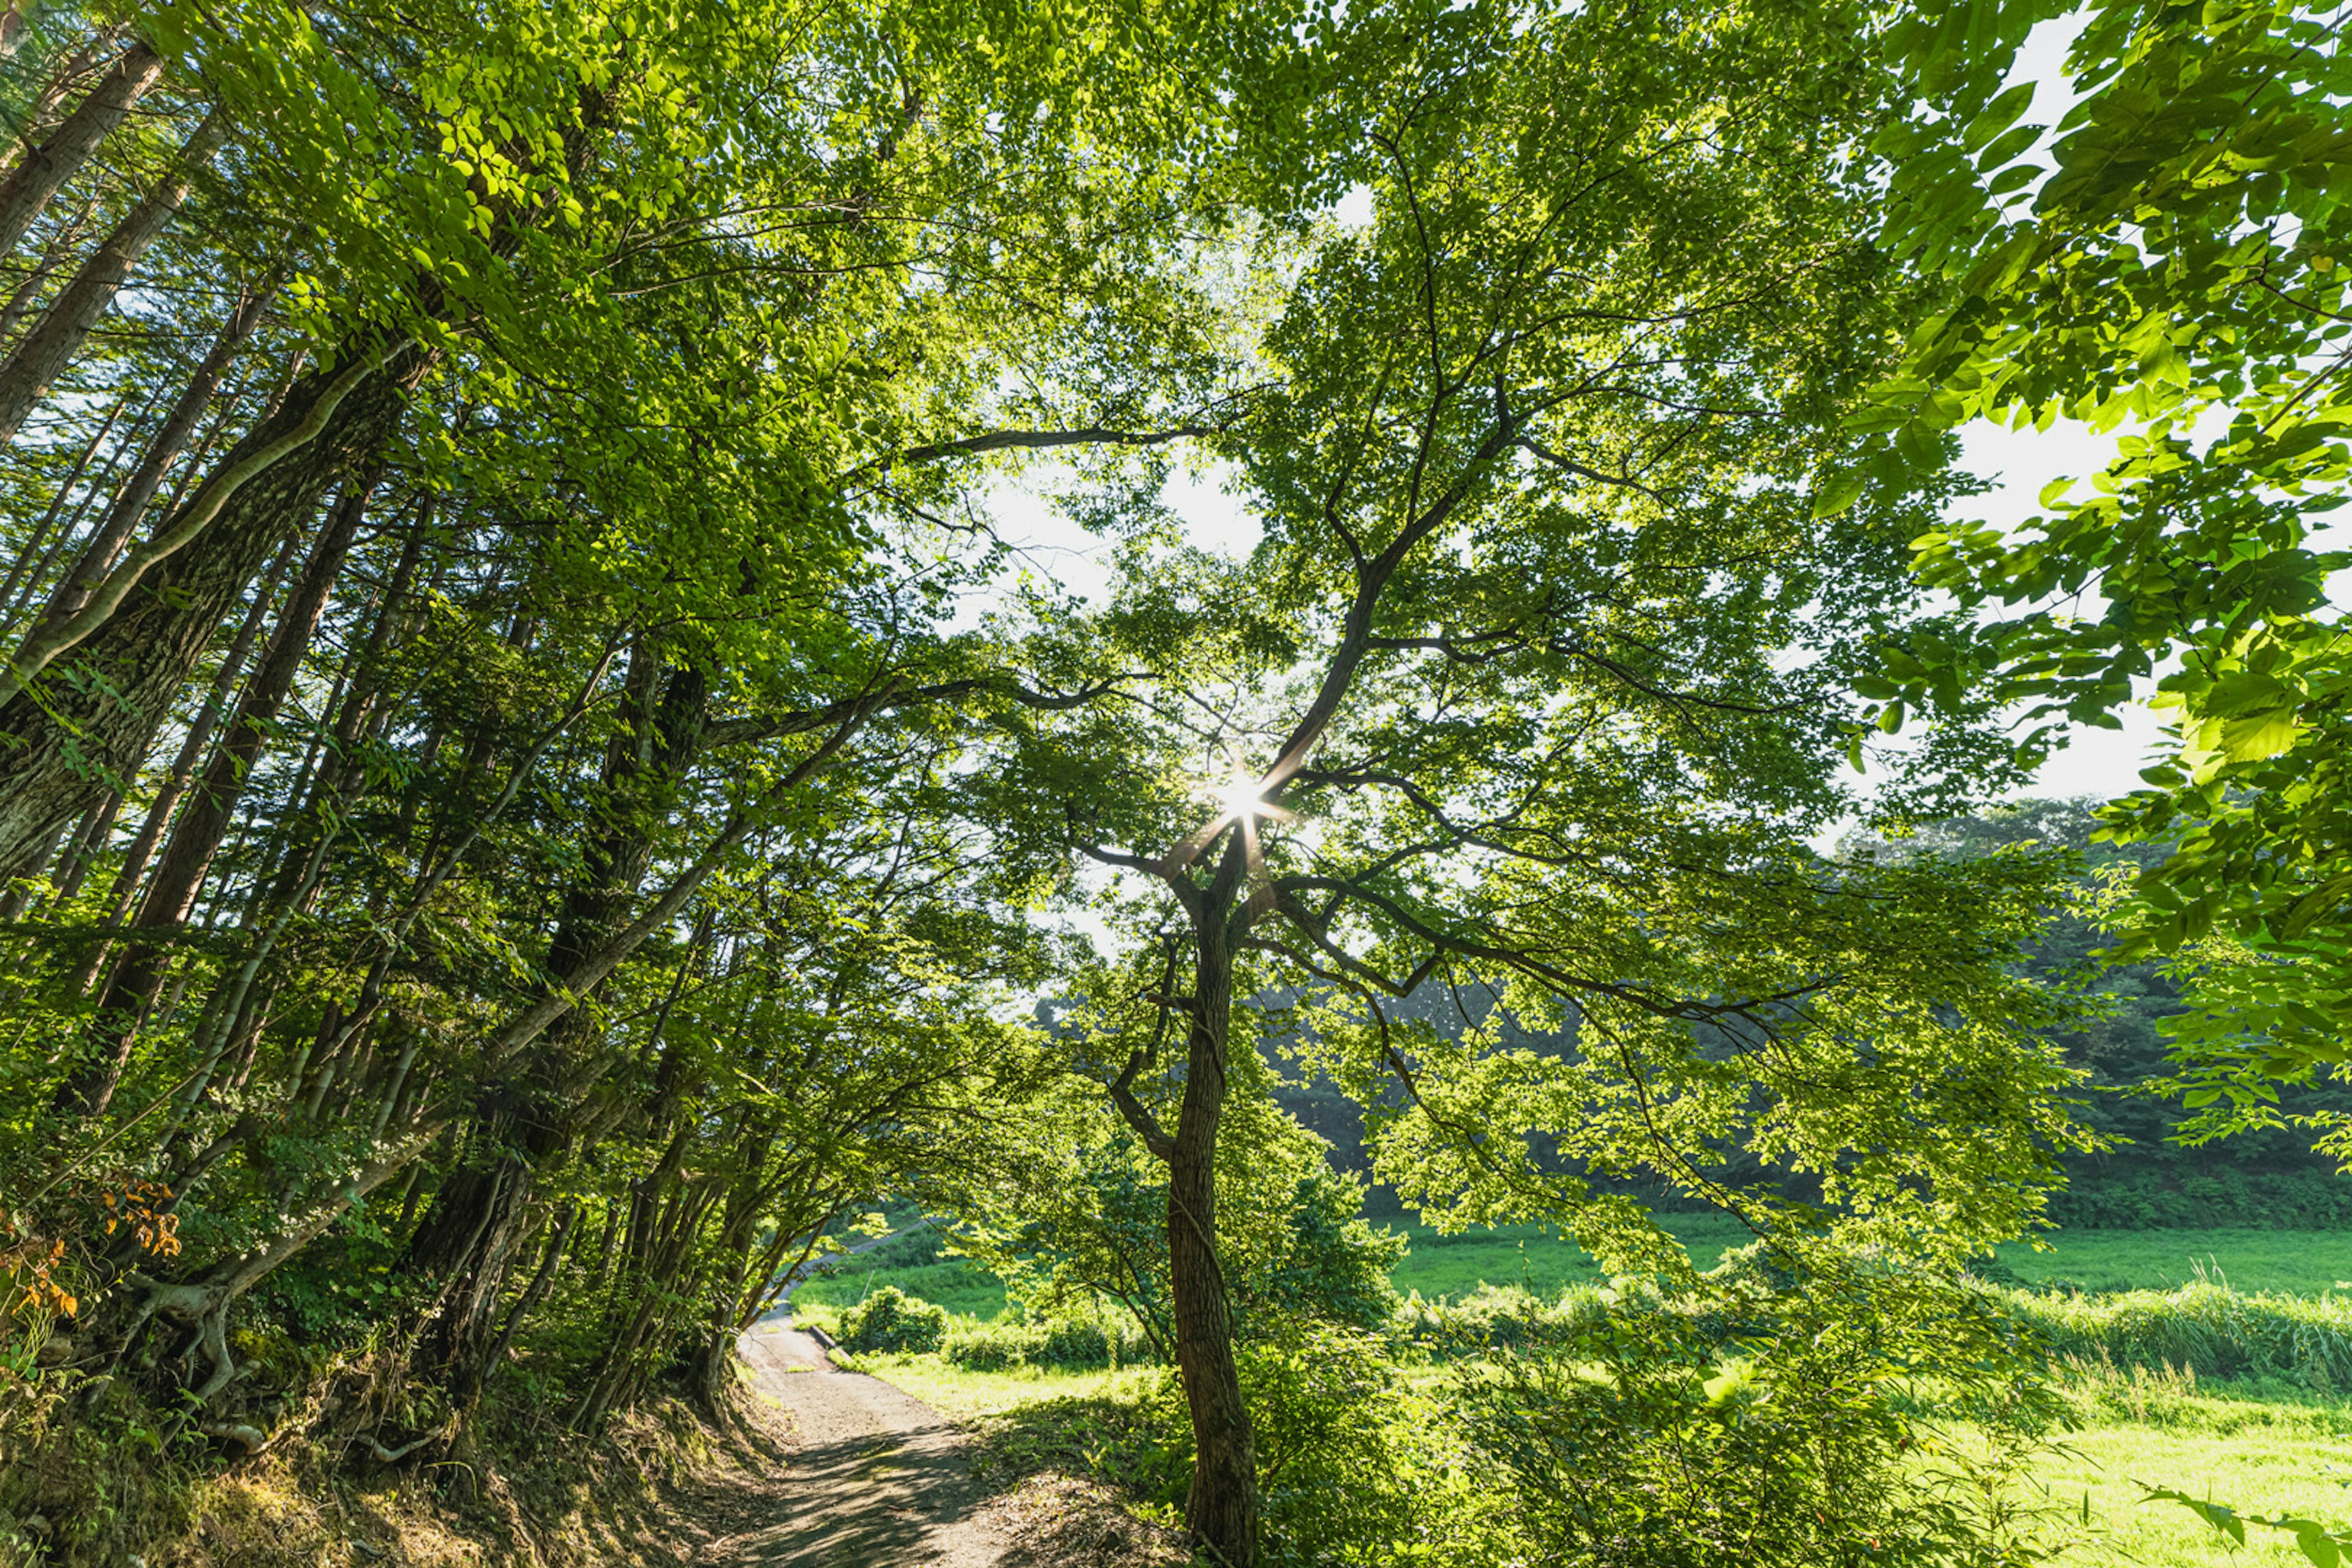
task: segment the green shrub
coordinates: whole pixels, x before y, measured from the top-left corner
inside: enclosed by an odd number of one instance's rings
[[[2252,1226],[2269,1229],[2352,1229],[2352,1182],[2322,1169],[2244,1172],[2224,1168],[2210,1173],[2169,1174],[2143,1171],[2095,1179],[2080,1178],[2051,1198],[2050,1215],[2065,1228],[2151,1230]]]
[[[1147,1363],[1158,1360],[1152,1347],[1132,1325],[1108,1327],[1096,1321],[1077,1321],[1030,1324],[999,1323],[961,1323],[950,1331],[940,1350],[944,1360],[973,1371],[1000,1371],[1024,1365],[1084,1370]]]
[[[1523,1316],[1504,1310],[1463,1315],[1459,1324],[1506,1344],[1461,1363],[1453,1380],[1455,1407],[1468,1432],[1475,1472],[1507,1505],[1533,1561],[1608,1568],[1690,1568],[1738,1562],[1745,1568],[1830,1568],[1889,1561],[1959,1565],[2006,1560],[2027,1538],[2003,1498],[2060,1402],[2042,1386],[2011,1320],[1990,1296],[1859,1258],[1821,1254],[1801,1273],[1758,1257],[1740,1258],[1667,1297],[1652,1289],[1570,1294],[1559,1307]],[[1947,1445],[1938,1468],[1921,1470],[1914,1457],[1937,1433],[1909,1393],[1944,1366],[1974,1363],[1981,1375],[1965,1400],[1946,1399],[1938,1415],[1971,1423],[1988,1442],[1980,1460]]]
[[[1472,1482],[1459,1426],[1437,1400],[1411,1389],[1381,1335],[1308,1321],[1283,1340],[1262,1339],[1235,1344],[1237,1370],[1254,1429],[1261,1508],[1260,1562],[1264,1568],[1324,1568],[1360,1564],[1486,1567],[1522,1556],[1502,1533],[1496,1499]],[[1121,1428],[1094,1417],[1104,1437],[1085,1449],[1087,1466],[1098,1478],[1126,1488],[1139,1501],[1180,1509],[1189,1486],[1192,1447],[1190,1419],[1179,1377],[1170,1370],[1142,1391],[1135,1425]]]
[[[940,1357],[950,1363],[975,1372],[1000,1372],[1028,1364],[1038,1336],[1025,1325],[1007,1323],[979,1323],[959,1322],[949,1333],[940,1350]]]
[[[947,1334],[948,1318],[944,1309],[886,1286],[876,1291],[862,1303],[841,1310],[839,1342],[844,1349],[854,1353],[899,1352],[926,1353],[939,1351]]]
[[[1487,1285],[1458,1301],[1428,1301],[1415,1293],[1398,1308],[1396,1322],[1412,1339],[1429,1346],[1451,1351],[1517,1347],[1605,1316],[1609,1310],[1607,1291],[1598,1286],[1571,1286],[1549,1301],[1520,1287]]]

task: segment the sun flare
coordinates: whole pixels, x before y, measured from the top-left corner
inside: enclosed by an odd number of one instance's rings
[[[1246,816],[1266,816],[1274,810],[1265,799],[1265,785],[1263,780],[1248,775],[1239,775],[1226,784],[1219,794],[1219,802],[1227,816],[1237,819]]]

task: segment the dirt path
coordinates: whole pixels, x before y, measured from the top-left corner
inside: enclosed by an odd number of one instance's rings
[[[887,1384],[834,1368],[814,1339],[780,1313],[755,1323],[739,1342],[758,1394],[779,1404],[795,1423],[795,1451],[784,1479],[791,1511],[772,1527],[733,1541],[730,1560],[747,1568],[995,1568],[1007,1561],[1002,1538],[974,1516],[985,1491],[971,1479],[961,1436],[942,1415]]]

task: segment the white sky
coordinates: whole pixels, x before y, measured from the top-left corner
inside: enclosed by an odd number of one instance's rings
[[[2046,433],[2005,430],[1982,422],[1962,431],[1962,468],[1995,483],[1993,491],[1956,503],[1950,514],[2010,529],[2040,512],[2039,493],[2053,479],[2072,478],[2082,481],[2074,494],[2088,495],[2088,477],[2103,468],[2114,455],[2114,437],[2094,437],[2081,426],[2062,421]],[[2087,795],[2111,798],[2139,786],[2138,771],[2148,764],[2148,752],[2162,741],[2160,717],[2143,704],[2149,692],[2144,684],[2137,702],[2117,713],[2124,725],[2119,731],[2075,726],[2069,733],[2067,746],[2044,763],[2028,795],[2059,797]]]

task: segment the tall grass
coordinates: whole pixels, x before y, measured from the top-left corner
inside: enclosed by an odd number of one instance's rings
[[[2209,1277],[2167,1291],[2146,1289],[2093,1296],[1990,1288],[2017,1321],[2039,1333],[2057,1365],[2143,1371],[2162,1377],[2285,1382],[2324,1397],[2352,1394],[2352,1298],[2333,1293],[2316,1298],[2238,1291]],[[1623,1308],[1605,1289],[1574,1286],[1555,1294],[1490,1286],[1455,1301],[1432,1301],[1414,1294],[1400,1306],[1400,1328],[1425,1344],[1517,1346],[1546,1331],[1571,1328]]]
[[[2017,1316],[2041,1331],[2054,1356],[2109,1361],[2119,1366],[2184,1369],[2209,1379],[2284,1379],[2323,1394],[2352,1393],[2352,1299],[2332,1293],[2315,1298],[2236,1291],[2219,1279],[2201,1279],[2170,1290],[2137,1290],[2100,1296],[2041,1294],[2015,1289],[2001,1291]]]

